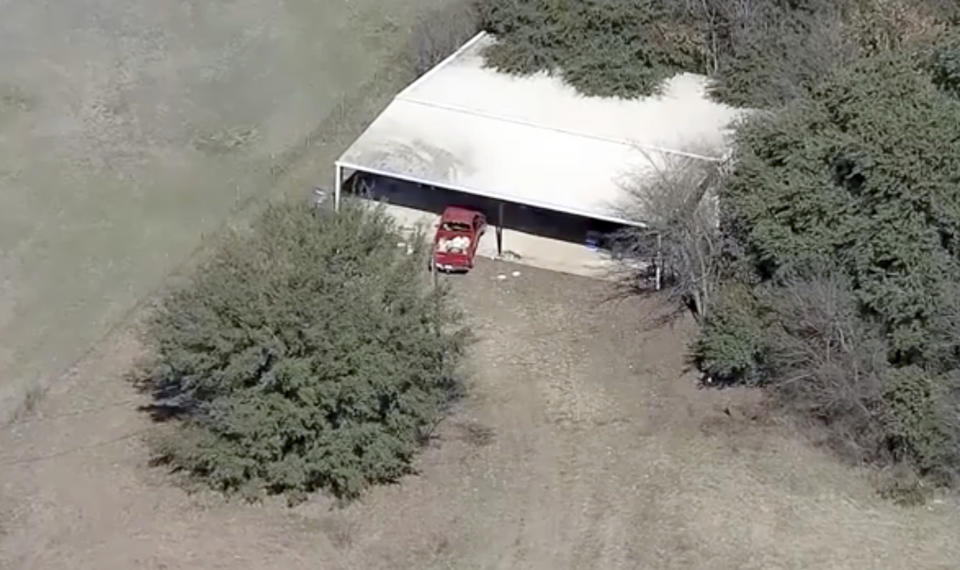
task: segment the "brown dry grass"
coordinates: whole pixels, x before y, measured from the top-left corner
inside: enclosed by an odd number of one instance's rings
[[[459,0],[334,1],[292,0],[281,2],[254,0],[161,3],[150,0],[76,0],[59,5],[23,0],[7,0],[0,18],[0,287],[0,423],[10,418],[32,389],[45,389],[146,297],[202,243],[247,206],[286,190],[302,194],[314,185],[332,182],[332,160],[400,88],[410,82],[413,74],[408,44],[414,26],[433,10],[457,4]]]

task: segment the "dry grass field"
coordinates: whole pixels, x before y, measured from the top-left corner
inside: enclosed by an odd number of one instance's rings
[[[202,240],[250,200],[283,191],[308,193],[312,185],[327,180],[333,156],[410,76],[395,63],[416,23],[424,14],[453,0],[236,0],[226,1],[76,0],[69,2],[0,1],[0,27],[0,423],[25,400],[31,401],[191,254]]]

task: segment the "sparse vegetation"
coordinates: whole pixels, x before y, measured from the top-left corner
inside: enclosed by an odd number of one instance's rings
[[[647,228],[626,228],[612,238],[627,259],[656,260],[661,266],[664,291],[671,296],[678,307],[690,308],[697,317],[702,319],[707,316],[720,280],[722,239],[719,228],[716,205],[716,192],[721,173],[722,164],[684,157],[665,157],[665,163],[662,167],[652,160],[653,174],[629,178],[624,188],[628,198],[622,208],[624,217],[646,221]],[[627,275],[629,282],[635,282],[634,275]]]
[[[454,2],[441,9],[432,12],[426,17],[418,22],[413,32],[411,49],[413,60],[413,70],[418,76],[423,74],[453,53],[462,45],[481,30],[482,18],[480,5],[468,2]]]
[[[36,104],[34,97],[27,93],[22,89],[15,85],[11,85],[0,83],[0,112],[8,111],[28,111],[34,108]]]
[[[304,205],[271,205],[250,232],[232,234],[189,283],[167,295],[149,325],[147,340],[153,353],[147,367],[149,385],[162,405],[172,407],[179,424],[175,434],[158,442],[160,459],[218,489],[254,495],[261,491],[297,496],[322,488],[344,499],[357,496],[368,484],[391,481],[408,472],[418,447],[460,389],[454,372],[462,346],[462,331],[456,314],[448,305],[445,289],[430,287],[422,269],[425,263],[423,239],[413,239],[413,254],[397,243],[405,241],[388,215],[348,204],[339,215]]]
[[[235,127],[200,133],[195,136],[193,143],[195,148],[200,151],[212,155],[221,155],[239,150],[247,146],[256,139],[259,133],[255,127]]]

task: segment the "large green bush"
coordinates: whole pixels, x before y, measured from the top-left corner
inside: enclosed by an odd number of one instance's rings
[[[720,298],[715,301],[708,316],[702,323],[703,332],[696,340],[693,351],[699,368],[717,379],[725,382],[754,380],[759,374],[763,337],[765,330],[762,310],[749,287],[734,283],[726,283],[721,292]]]
[[[781,112],[756,118],[738,130],[736,164],[724,191],[726,223],[738,245],[737,266],[748,268],[754,319],[743,318],[744,304],[716,309],[697,346],[706,371],[774,386],[785,399],[830,423],[861,409],[863,421],[848,430],[864,456],[908,459],[926,473],[957,473],[956,450],[960,412],[955,384],[960,346],[956,317],[960,291],[960,102],[936,86],[930,76],[917,70],[915,57],[889,52],[838,70],[806,96]],[[840,324],[817,314],[824,301],[812,297],[824,279],[837,284],[833,297],[846,299]],[[786,359],[784,346],[798,354],[831,354],[818,360]],[[856,406],[828,408],[855,393]],[[882,351],[864,349],[882,341]],[[790,390],[779,389],[790,378]]]
[[[930,40],[960,13],[957,3],[945,0],[740,0],[733,2],[726,0],[491,0],[483,2],[485,28],[501,40],[486,53],[488,63],[499,70],[524,74],[540,71],[555,72],[584,94],[628,98],[656,94],[663,80],[681,71],[710,74],[714,80],[713,94],[720,100],[739,106],[766,108],[778,106],[804,95],[829,72],[862,56],[874,55]]]
[[[180,424],[174,436],[160,441],[160,458],[219,489],[297,493],[326,489],[341,497],[353,497],[371,483],[391,481],[407,472],[419,445],[459,389],[454,370],[461,348],[462,332],[443,289],[434,289],[426,280],[424,240],[404,238],[388,215],[347,204],[339,215],[305,205],[271,205],[250,231],[232,234],[187,284],[168,294],[148,325],[147,340],[152,353],[147,377],[161,404],[174,406]],[[414,251],[398,246],[398,242],[410,243]]]
[[[896,361],[908,363],[922,358],[931,338],[923,333],[943,302],[944,283],[960,279],[960,123],[960,103],[937,90],[929,78],[915,71],[910,58],[890,56],[867,60],[840,72],[816,89],[811,97],[780,114],[748,124],[739,130],[737,166],[728,182],[726,197],[740,225],[750,228],[743,239],[759,274],[771,275],[780,268],[814,256],[836,259],[852,277],[863,307],[883,323]]]
[[[741,2],[722,0],[704,0],[706,10],[692,15],[699,20],[709,19],[708,33],[715,35],[716,66],[714,96],[732,104],[758,108],[771,108],[785,104],[805,95],[835,69],[852,63],[858,59],[922,45],[933,39],[958,12],[955,2],[939,0],[808,0],[801,2],[790,0],[745,0]]]
[[[713,94],[718,99],[734,105],[758,108],[775,107],[802,95],[833,66],[842,60],[847,60],[854,51],[855,40],[846,28],[840,4],[826,0],[814,0],[797,5],[777,0],[754,0],[742,3],[732,3],[721,0],[710,0],[705,3],[712,23],[708,32],[712,35],[716,61],[713,71]]]
[[[558,74],[584,94],[628,98],[656,93],[663,80],[680,71],[702,67],[703,51],[699,31],[684,21],[667,3],[656,0],[494,0],[486,3],[484,27],[501,40],[486,52],[487,63],[500,71],[523,74],[545,71]]]

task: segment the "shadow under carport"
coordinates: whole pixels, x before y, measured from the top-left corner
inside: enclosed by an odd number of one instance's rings
[[[599,245],[603,238],[623,229],[622,225],[508,201],[494,199],[467,193],[357,171],[344,183],[344,191],[368,199],[440,215],[447,206],[459,206],[479,211],[485,214],[490,225],[534,235],[579,244],[586,244],[589,240]],[[500,220],[501,204],[503,219]]]

